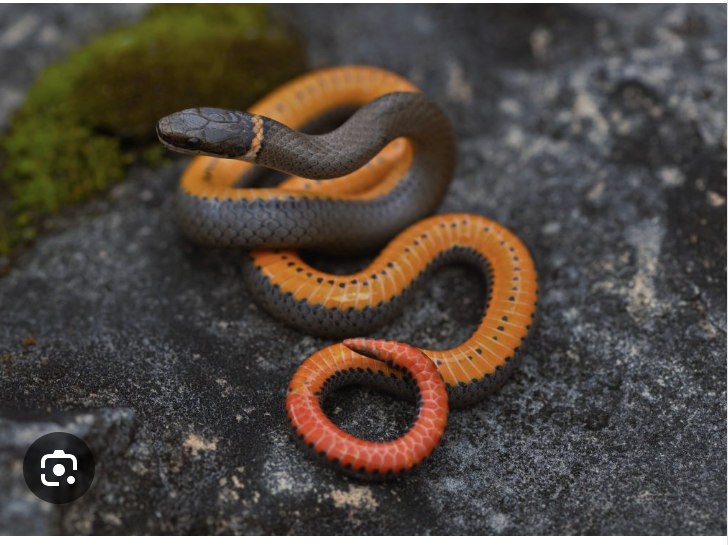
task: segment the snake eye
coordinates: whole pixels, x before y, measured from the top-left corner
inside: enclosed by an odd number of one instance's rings
[[[195,137],[192,137],[188,139],[188,144],[194,145],[198,145],[200,142],[199,138]]]

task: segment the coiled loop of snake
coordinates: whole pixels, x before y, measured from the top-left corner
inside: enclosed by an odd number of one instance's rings
[[[297,437],[308,447],[340,468],[364,479],[401,474],[426,458],[439,442],[447,419],[448,405],[464,405],[479,400],[499,386],[512,370],[531,324],[537,300],[536,271],[527,249],[516,236],[493,220],[466,214],[439,215],[412,224],[433,212],[444,196],[455,167],[454,134],[444,113],[404,79],[383,70],[364,67],[345,67],[308,74],[272,93],[246,113],[206,108],[187,110],[161,119],[156,130],[167,148],[198,156],[184,173],[178,199],[178,219],[183,230],[194,242],[253,249],[243,270],[255,299],[275,316],[314,335],[334,337],[365,334],[384,325],[396,314],[414,288],[434,269],[454,260],[478,265],[489,280],[489,293],[480,325],[465,343],[446,351],[417,350],[402,343],[356,339],[328,347],[311,356],[299,367],[290,384],[286,407]],[[320,407],[326,392],[352,382],[367,382],[419,399],[418,416],[409,432],[395,441],[383,443],[363,441],[334,426]],[[343,276],[324,273],[307,265],[295,249],[308,248],[338,252],[367,251],[381,246],[390,243],[368,267],[358,273]],[[366,104],[339,128],[327,134],[312,136],[295,131],[331,108]],[[294,175],[276,189],[238,188],[250,174],[252,165],[261,165]]]

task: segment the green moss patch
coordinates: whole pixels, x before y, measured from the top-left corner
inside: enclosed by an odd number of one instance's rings
[[[126,167],[134,161],[157,162],[163,157],[163,147],[157,143],[154,127],[159,118],[177,110],[202,105],[243,109],[275,87],[305,70],[304,49],[279,26],[270,21],[265,6],[219,4],[215,5],[167,4],[154,7],[141,23],[104,35],[69,56],[64,62],[48,67],[40,76],[28,94],[25,102],[13,118],[9,132],[0,141],[0,254],[8,254],[25,241],[32,240],[43,220],[66,205],[85,200],[122,178]]]

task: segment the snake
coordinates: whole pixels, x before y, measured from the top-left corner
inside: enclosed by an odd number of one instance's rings
[[[277,89],[244,112],[207,107],[190,108],[160,119],[156,128],[159,139],[169,150],[196,156],[182,174],[176,201],[177,221],[184,235],[197,244],[248,250],[241,271],[256,302],[275,317],[313,336],[346,339],[312,354],[298,367],[287,389],[286,410],[296,440],[311,453],[344,473],[366,480],[386,479],[407,473],[431,455],[444,434],[450,408],[470,405],[493,393],[516,368],[535,316],[538,298],[537,270],[528,249],[513,232],[491,219],[464,213],[432,215],[443,199],[454,173],[456,158],[455,133],[445,112],[405,78],[378,67],[348,66],[319,70],[302,76]],[[436,351],[412,347],[402,342],[362,338],[396,318],[416,290],[439,268],[454,263],[472,264],[482,272],[488,287],[481,318],[470,338],[455,348]],[[349,384],[368,384],[416,402],[418,411],[408,432],[393,441],[367,441],[338,428],[323,411],[323,400],[333,391]],[[308,264],[299,250],[339,254],[380,253],[361,271],[343,275],[326,273]],[[329,113],[348,108],[357,110],[334,130],[322,133],[306,129]],[[277,187],[251,187],[260,166],[289,175]]]

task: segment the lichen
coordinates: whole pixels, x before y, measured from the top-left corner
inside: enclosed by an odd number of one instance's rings
[[[203,105],[240,109],[249,105],[268,91],[303,71],[305,66],[303,49],[281,26],[271,22],[266,7],[258,5],[221,5],[165,4],[152,8],[145,19],[136,25],[118,29],[100,37],[73,53],[63,62],[50,66],[40,75],[12,120],[10,130],[0,141],[0,254],[8,254],[22,243],[33,239],[44,219],[69,204],[84,201],[123,177],[126,167],[136,161],[156,164],[165,156],[156,141],[154,127],[157,119],[176,110]]]

